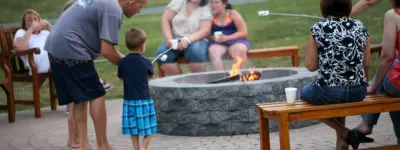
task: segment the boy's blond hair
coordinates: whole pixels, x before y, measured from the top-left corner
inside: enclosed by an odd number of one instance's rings
[[[141,29],[137,28],[131,28],[126,32],[125,37],[126,47],[131,51],[140,51],[142,46],[146,41],[146,36],[145,32]]]

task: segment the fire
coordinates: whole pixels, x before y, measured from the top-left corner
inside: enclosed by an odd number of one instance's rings
[[[240,79],[245,82],[255,80],[259,80],[261,76],[262,70],[260,69],[259,68],[258,72],[254,71],[254,68],[250,68],[250,69],[249,73],[242,75],[241,69],[240,68],[243,62],[243,59],[239,57],[237,57],[237,62],[232,65],[232,68],[229,74],[230,77],[240,75]]]

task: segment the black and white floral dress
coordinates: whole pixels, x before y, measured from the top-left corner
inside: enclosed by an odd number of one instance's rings
[[[366,27],[358,20],[347,18],[326,18],[314,24],[311,28],[311,33],[318,48],[318,63],[319,68],[318,72],[319,74],[317,78],[314,82],[314,85],[318,86],[337,87],[342,87],[366,85],[366,81],[363,62],[364,60],[364,52],[369,36]]]

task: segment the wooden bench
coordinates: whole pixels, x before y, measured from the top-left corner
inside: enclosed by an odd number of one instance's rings
[[[373,94],[367,96],[364,101],[360,102],[318,106],[314,106],[303,101],[298,101],[294,104],[289,104],[285,102],[267,103],[257,105],[259,116],[260,140],[260,146],[261,150],[270,150],[269,127],[269,120],[276,120],[279,124],[280,146],[280,150],[286,150],[290,149],[289,132],[289,122],[297,121],[316,120],[330,118],[375,113],[393,111],[400,111],[400,98],[395,98],[387,96],[383,94]],[[382,48],[381,44],[371,45],[371,53],[378,53],[379,56]],[[400,145],[390,145],[392,146],[377,147],[372,149],[400,149]]]
[[[269,127],[269,120],[276,120],[279,124],[280,148],[282,150],[290,150],[289,126],[289,122],[297,121],[316,120],[329,118],[342,117],[348,116],[383,112],[396,111],[400,111],[400,98],[395,98],[387,96],[383,94],[373,94],[366,97],[364,101],[358,102],[339,104],[318,106],[312,105],[304,101],[296,101],[295,104],[289,104],[285,102],[267,103],[257,105],[259,116],[260,138],[260,150],[270,150]],[[387,149],[390,147],[400,149],[400,145],[393,145],[388,147],[379,147],[379,149]]]
[[[299,65],[299,48],[295,46],[290,46],[286,47],[282,47],[270,48],[257,49],[253,49],[248,52],[248,59],[264,58],[271,57],[290,56],[291,56],[292,62],[292,66],[294,67],[298,67]],[[165,76],[165,72],[160,68],[160,65],[158,65],[158,75],[159,77],[163,77]],[[187,62],[184,57],[180,57],[177,61],[178,64],[187,64]]]

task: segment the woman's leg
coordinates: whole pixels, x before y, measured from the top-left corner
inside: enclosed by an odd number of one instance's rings
[[[207,55],[208,49],[208,41],[204,40],[201,40],[191,43],[189,46],[184,52],[185,54],[184,53],[185,58],[189,63],[188,65],[191,72],[201,72],[205,71],[206,67],[207,58],[208,54]]]
[[[231,45],[229,48],[229,53],[231,56],[237,63],[238,59],[242,59],[243,62],[246,62],[247,58],[247,55],[248,49],[246,45],[242,43],[238,43]]]
[[[176,62],[176,61],[179,56],[180,51],[179,53],[177,50],[171,50],[165,54],[167,57],[165,60],[161,60],[159,56],[159,58],[157,61],[161,68],[166,74],[167,75],[174,75],[181,74],[181,70],[179,66]],[[168,50],[169,48],[167,47],[165,42],[163,42],[158,49],[158,50],[155,57],[153,58],[155,58],[162,53]]]
[[[228,49],[226,48],[228,47],[218,44],[212,44],[209,48],[209,58],[212,66],[214,70],[224,70],[224,66],[223,63],[222,58],[226,53]]]
[[[373,126],[377,124],[380,114],[381,113],[378,113],[374,114],[369,114],[361,115],[361,116],[363,119],[360,123],[355,129],[364,134],[371,134],[372,132]],[[387,77],[386,76],[383,82],[382,83],[384,84],[379,85],[377,91],[378,92],[387,92],[387,90],[397,90],[395,89],[387,89],[389,88],[388,84],[390,84],[387,79]],[[391,70],[394,66],[394,65],[398,63],[398,59],[394,59],[396,60],[392,63]],[[375,79],[375,75],[372,81],[372,83]],[[385,87],[386,86],[388,87]]]

